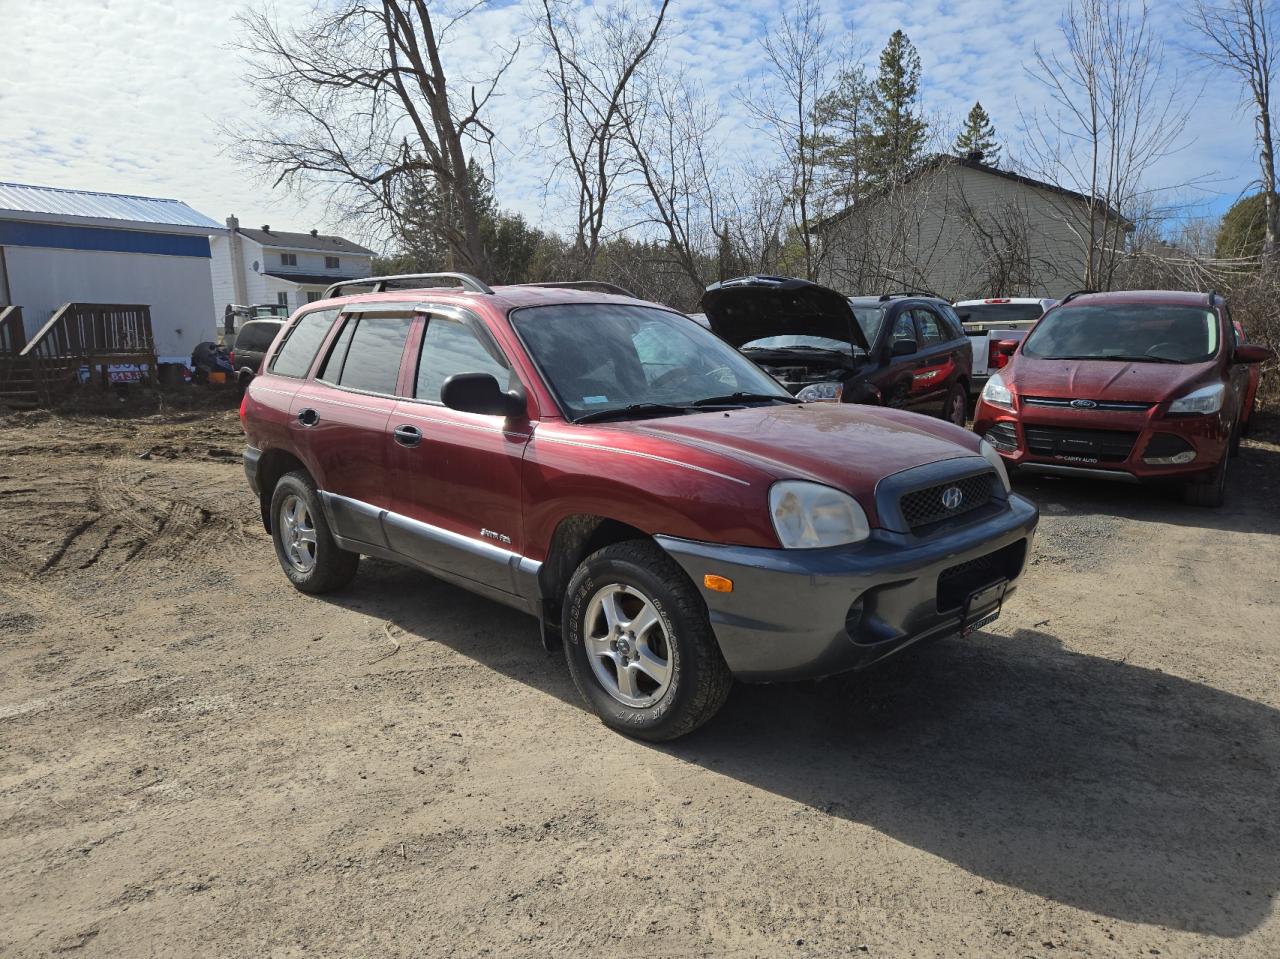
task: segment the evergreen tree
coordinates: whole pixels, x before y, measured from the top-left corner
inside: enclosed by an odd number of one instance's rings
[[[928,125],[919,112],[919,89],[921,73],[921,62],[917,51],[904,32],[899,29],[892,34],[880,57],[879,72],[872,89],[871,104],[871,132],[868,169],[872,179],[879,181],[899,181],[921,157],[928,134]]]
[[[1220,258],[1257,257],[1263,252],[1266,228],[1265,193],[1257,193],[1238,200],[1223,217],[1216,241],[1216,255]]]
[[[973,152],[982,152],[982,163],[994,167],[999,165],[1001,147],[996,138],[995,130],[990,118],[980,102],[975,102],[965,121],[965,125],[957,136],[953,147],[954,153],[963,158]]]
[[[860,64],[853,68],[841,71],[831,91],[819,99],[814,110],[814,127],[816,131],[816,157],[821,189],[829,197],[843,203],[853,203],[865,189],[872,132],[873,86],[866,76],[864,67]]]

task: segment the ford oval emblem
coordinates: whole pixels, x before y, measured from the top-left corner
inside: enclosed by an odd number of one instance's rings
[[[1099,405],[1095,401],[1087,399],[1076,399],[1071,401],[1070,406],[1077,409],[1095,409]]]
[[[943,505],[948,511],[953,511],[959,508],[963,502],[963,494],[960,488],[953,486],[943,491],[941,499]]]

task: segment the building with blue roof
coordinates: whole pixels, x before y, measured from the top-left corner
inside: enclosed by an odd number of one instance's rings
[[[161,362],[187,360],[196,344],[213,338],[211,319],[215,315],[211,261],[211,239],[227,233],[224,226],[177,200],[66,189],[0,182],[0,306],[21,305],[27,336],[32,336],[66,302],[149,305],[156,349]]]

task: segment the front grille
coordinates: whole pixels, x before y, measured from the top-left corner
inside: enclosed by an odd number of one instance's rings
[[[1024,434],[1028,450],[1035,455],[1054,457],[1074,457],[1102,461],[1124,461],[1130,456],[1139,434],[1135,432],[1108,430],[1087,430],[1024,425]]]
[[[1081,409],[1082,412],[1094,411],[1145,412],[1151,409],[1154,404],[1141,402],[1115,401],[1107,401],[1086,399],[1094,405]],[[1032,397],[1028,396],[1022,398],[1023,405],[1061,409],[1075,409],[1072,405],[1077,400],[1069,398]]]
[[[962,608],[970,594],[992,584],[1001,579],[1014,579],[1020,574],[1025,557],[1026,541],[1020,540],[996,551],[945,569],[938,577],[937,608],[940,613]]]
[[[899,506],[905,520],[912,531],[968,513],[989,503],[993,494],[994,473],[985,472],[906,493],[900,498]],[[959,492],[959,501],[947,506],[946,500],[954,499],[953,489]]]

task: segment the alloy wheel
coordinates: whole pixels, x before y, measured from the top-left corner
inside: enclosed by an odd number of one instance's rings
[[[314,522],[304,499],[296,495],[289,495],[282,501],[279,516],[279,533],[285,554],[290,563],[299,573],[310,573],[316,565],[316,532]]]
[[[635,587],[616,583],[602,587],[593,596],[586,611],[583,633],[585,647],[594,675],[611,697],[627,706],[641,708],[651,706],[660,701],[671,684],[673,663],[669,636],[653,602]]]

